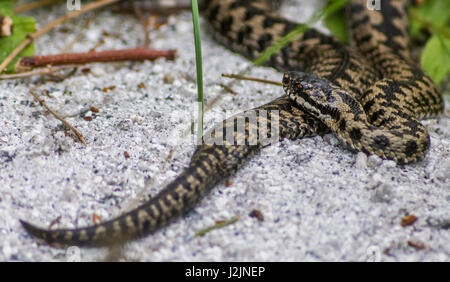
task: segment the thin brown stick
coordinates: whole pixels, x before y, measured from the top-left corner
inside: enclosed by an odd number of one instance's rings
[[[113,50],[98,52],[71,53],[51,55],[26,57],[22,58],[16,65],[16,71],[28,70],[31,68],[49,65],[80,64],[96,62],[106,62],[129,61],[154,60],[158,58],[163,57],[169,60],[173,60],[176,55],[176,50],[157,50],[145,48],[133,48],[135,49]]]
[[[63,66],[55,67],[44,68],[28,72],[19,73],[15,74],[4,75],[0,75],[0,80],[23,78],[38,75],[48,75],[63,69],[76,68],[80,66],[81,65],[67,65]]]
[[[42,0],[40,1],[36,1],[18,6],[13,9],[14,13],[19,13],[31,10],[53,4],[58,2],[62,2],[62,0]]]
[[[225,90],[233,95],[237,95],[237,93],[229,86],[222,83],[217,84],[222,87]]]
[[[97,9],[116,2],[120,0],[103,0],[101,1],[93,2],[86,5],[80,10],[70,12],[59,18],[50,23],[41,29],[30,35],[10,53],[6,59],[0,64],[0,72],[2,72],[11,61],[25,48],[33,41],[54,28],[58,25],[64,22],[77,17],[82,14],[92,10]]]
[[[40,105],[47,109],[47,111],[51,113],[55,118],[59,120],[66,126],[71,130],[74,132],[74,133],[82,143],[86,146],[87,146],[87,144],[83,136],[79,131],[63,118],[55,111],[46,104],[45,100],[41,98],[35,93],[34,92],[34,88],[33,88],[29,90],[31,94],[40,104]]]
[[[222,74],[222,77],[232,78],[242,80],[246,80],[258,82],[275,85],[280,86],[282,86],[282,83],[270,80],[263,79],[252,77],[245,76],[241,75],[229,74]]]

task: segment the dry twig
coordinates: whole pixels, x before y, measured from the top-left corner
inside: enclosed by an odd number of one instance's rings
[[[258,82],[275,85],[280,86],[282,86],[282,83],[270,80],[263,79],[252,77],[240,75],[230,74],[222,74],[222,77],[232,78],[242,80],[246,80]]]
[[[101,1],[93,2],[85,5],[81,10],[77,10],[66,14],[50,23],[41,29],[32,34],[28,35],[28,37],[11,52],[8,56],[0,65],[0,72],[2,72],[11,61],[25,48],[33,41],[54,28],[58,25],[64,22],[77,17],[82,14],[92,10],[94,10],[119,1],[120,0],[103,0]]]
[[[17,72],[28,70],[35,67],[40,67],[50,65],[79,64],[98,62],[136,61],[147,60],[154,60],[158,58],[163,57],[169,60],[173,60],[176,54],[176,50],[157,50],[145,48],[132,48],[134,49],[113,50],[98,52],[92,51],[94,52],[74,53],[62,54],[39,56],[25,57],[18,61],[15,68]]]
[[[23,78],[38,75],[47,75],[52,74],[60,70],[65,69],[76,68],[80,66],[81,65],[64,65],[66,66],[52,67],[44,68],[27,72],[5,75],[0,75],[0,80],[10,79]]]
[[[64,0],[39,0],[41,1],[36,1],[29,3],[24,4],[20,6],[14,8],[14,13],[19,13],[31,10],[53,4],[58,2],[62,2]]]
[[[39,97],[34,91],[34,89],[38,87],[39,85],[29,90],[31,94],[45,109],[46,107],[47,111],[51,113],[55,118],[59,120],[66,126],[71,130],[74,132],[74,133],[82,143],[86,146],[87,146],[87,144],[82,134],[74,127],[62,117],[55,111],[46,104],[45,100]]]

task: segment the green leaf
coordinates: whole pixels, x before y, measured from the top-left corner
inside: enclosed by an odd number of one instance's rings
[[[0,62],[4,60],[19,44],[25,40],[27,35],[35,31],[35,22],[34,18],[30,17],[26,17],[18,15],[14,15],[12,7],[12,1],[0,1],[0,15],[6,15],[10,16],[13,22],[13,33],[11,36],[5,37],[0,38]],[[14,67],[17,62],[21,57],[34,55],[34,44],[31,44],[21,52],[19,54],[7,67],[4,72],[10,73],[14,73]]]
[[[0,15],[12,16],[14,15],[12,5],[13,7],[13,1],[0,1]]]
[[[325,25],[331,33],[332,34],[341,41],[345,43],[346,44],[348,44],[348,36],[347,25],[345,16],[344,11],[342,8],[341,10],[328,14],[324,19],[324,23]],[[331,3],[329,2],[328,6]]]
[[[410,33],[412,37],[416,38],[420,36],[423,26],[424,25],[413,16],[413,14],[428,22],[437,27],[448,28],[448,23],[450,19],[450,1],[446,0],[427,0],[422,4],[416,7],[412,6],[409,8],[410,12]]]
[[[426,45],[422,54],[421,61],[422,66],[425,72],[429,74],[434,81],[438,84],[450,73],[450,39],[443,37],[439,35],[434,35],[428,41]]]

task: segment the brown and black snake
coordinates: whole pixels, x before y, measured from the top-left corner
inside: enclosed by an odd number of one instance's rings
[[[39,228],[22,220],[22,225],[30,234],[51,244],[66,245],[97,246],[121,243],[152,233],[192,208],[217,184],[231,175],[254,153],[268,144],[260,140],[269,137],[296,139],[332,131],[347,148],[393,160],[399,164],[415,162],[423,158],[428,150],[430,142],[427,130],[417,119],[439,114],[444,109],[443,100],[431,79],[414,64],[410,55],[407,28],[406,1],[381,1],[381,10],[369,10],[366,6],[366,0],[355,0],[348,5],[348,23],[352,36],[351,47],[310,27],[296,40],[288,44],[270,58],[266,64],[284,72],[283,84],[286,94],[265,105],[232,117],[218,124],[204,135],[204,140],[219,140],[223,142],[204,142],[198,146],[187,168],[158,194],[137,208],[117,218],[84,228],[48,230]],[[269,46],[294,29],[298,24],[285,19],[277,14],[263,1],[227,0],[204,0],[203,5],[203,14],[216,40],[232,50],[253,59]],[[243,130],[237,130],[237,124],[243,121]],[[256,122],[251,122],[247,117],[254,114]],[[275,120],[278,127],[272,127]]]

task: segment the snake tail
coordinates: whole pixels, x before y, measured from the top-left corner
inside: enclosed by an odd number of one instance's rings
[[[271,140],[277,142],[284,138],[294,139],[316,134],[318,130],[325,133],[328,129],[321,122],[316,119],[299,114],[299,109],[286,97],[281,97],[267,104],[234,116],[218,124],[204,135],[204,139],[195,152],[188,167],[174,180],[170,183],[157,195],[135,209],[114,219],[83,228],[50,230],[38,227],[24,220],[20,221],[25,230],[35,237],[42,240],[51,245],[63,247],[72,245],[93,247],[100,246],[109,246],[126,242],[149,234],[161,228],[193,208],[213,187],[231,175],[254,153],[259,149],[272,143],[263,140]],[[241,131],[235,131],[239,126],[243,126]]]

